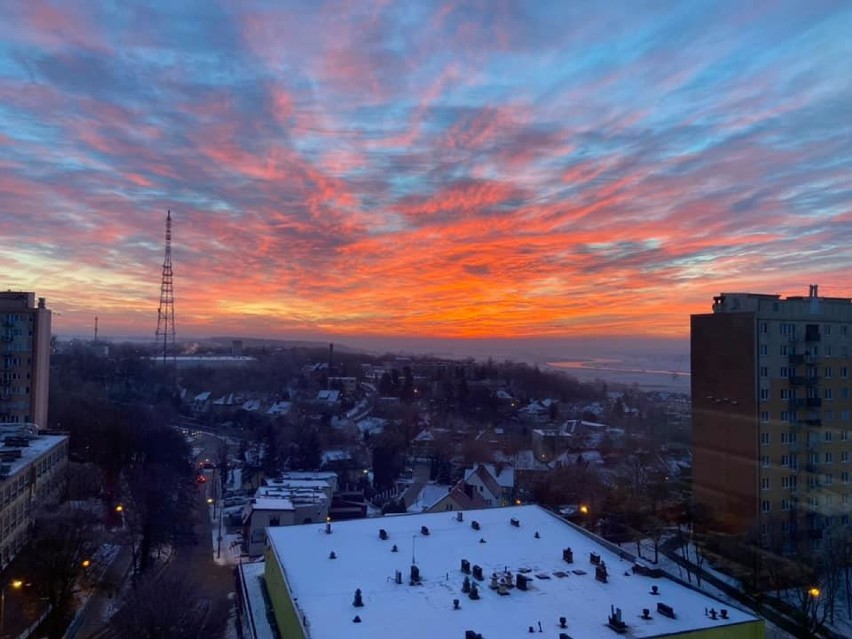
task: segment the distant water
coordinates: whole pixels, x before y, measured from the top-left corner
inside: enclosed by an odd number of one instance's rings
[[[668,370],[656,368],[652,364],[647,368],[639,367],[614,359],[591,358],[549,362],[545,364],[550,368],[566,372],[582,381],[587,381],[601,380],[609,384],[616,384],[635,385],[643,391],[664,391],[690,394],[690,373],[682,370]]]

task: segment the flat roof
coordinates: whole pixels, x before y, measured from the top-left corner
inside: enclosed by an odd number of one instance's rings
[[[526,636],[531,625],[538,633],[539,621],[549,637],[563,631],[576,638],[618,636],[606,626],[612,605],[621,608],[629,637],[651,637],[758,621],[755,617],[669,579],[641,576],[631,571],[632,563],[538,505],[465,511],[461,523],[452,512],[333,522],[331,534],[324,534],[325,524],[268,528],[268,539],[308,627],[311,639],[370,638],[384,635],[420,639],[439,637],[462,638],[471,629],[486,638]],[[504,597],[489,588],[492,573],[507,571],[531,578],[527,591],[511,588]],[[482,567],[485,581],[477,582],[481,599],[472,601],[462,590],[461,559]],[[589,555],[596,552],[608,568],[608,583],[597,581]],[[422,580],[417,586],[409,583],[412,554]],[[656,612],[658,601],[674,608],[675,620]],[[705,610],[727,608],[729,619],[712,619]],[[362,591],[363,607],[352,606],[356,588]],[[563,561],[563,548],[573,549],[574,563]],[[642,608],[650,608],[650,619],[642,619]],[[566,629],[559,628],[559,617],[567,618]],[[395,583],[396,570],[402,572],[402,584]],[[388,532],[388,540],[378,538],[382,528]],[[461,609],[453,610],[453,599],[459,599]],[[660,595],[651,595],[651,586],[658,586]],[[428,526],[429,535],[421,534],[421,526]],[[362,623],[352,622],[357,614]],[[479,531],[471,526],[476,519]],[[399,552],[390,552],[395,543]]]
[[[18,436],[20,431],[10,428],[0,428],[0,450],[12,450],[17,449],[21,450],[21,457],[15,460],[8,462],[0,462],[4,465],[8,464],[10,468],[8,477],[10,478],[15,475],[34,461],[69,438],[64,435],[49,435],[27,436],[29,442],[29,446],[2,446],[3,438],[7,436]],[[5,481],[6,478],[0,477],[0,481]],[[14,425],[3,425],[8,427]]]

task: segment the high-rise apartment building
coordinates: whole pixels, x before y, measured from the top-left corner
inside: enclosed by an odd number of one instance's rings
[[[34,423],[41,428],[47,428],[50,344],[51,338],[51,312],[46,308],[44,297],[36,300],[34,292],[0,292],[0,423]]]
[[[714,298],[713,313],[691,316],[691,353],[694,455],[693,501],[706,508],[711,519],[735,533],[779,534],[788,548],[801,541],[818,539],[825,528],[836,523],[848,523],[852,506],[852,462],[850,377],[852,342],[852,298],[819,297],[817,285],[811,285],[808,297],[725,292]]]

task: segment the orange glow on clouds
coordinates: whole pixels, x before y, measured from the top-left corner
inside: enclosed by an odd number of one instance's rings
[[[849,50],[849,14],[789,6],[772,16],[717,13],[696,6],[677,14],[634,14],[610,7],[580,10],[571,3],[504,4],[494,11],[450,3],[274,3],[268,8],[206,6],[197,14],[154,1],[146,11],[79,1],[16,3],[0,25],[6,48],[0,56],[0,249],[3,287],[37,291],[58,312],[54,328],[61,333],[89,333],[96,314],[103,334],[148,335],[156,325],[165,210],[173,210],[176,311],[179,333],[288,336],[371,335],[454,337],[686,336],[690,313],[709,311],[712,296],[725,289],[797,294],[816,281],[827,295],[849,295],[848,265],[852,262],[849,153],[848,83],[830,53]]]

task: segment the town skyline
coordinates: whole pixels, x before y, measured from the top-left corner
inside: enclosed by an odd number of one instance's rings
[[[447,3],[307,3],[174,6],[163,2],[115,7],[100,2],[14,3],[0,27],[0,251],[4,256],[3,288],[34,291],[48,299],[57,334],[90,335],[97,315],[104,336],[154,335],[166,212],[172,211],[175,306],[178,337],[224,335],[308,339],[381,338],[409,339],[656,338],[686,344],[690,314],[710,312],[713,295],[726,290],[805,296],[809,284],[820,284],[820,295],[846,297],[852,252],[850,76],[852,8],[842,3],[795,3],[744,10],[739,3],[646,3],[641,11],[568,3],[501,4],[494,7]]]

